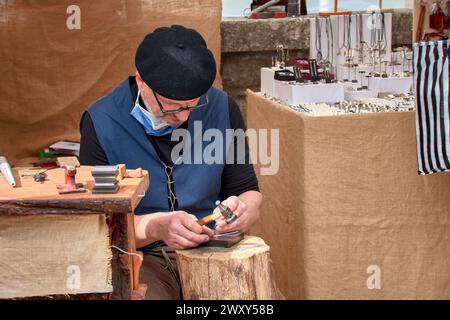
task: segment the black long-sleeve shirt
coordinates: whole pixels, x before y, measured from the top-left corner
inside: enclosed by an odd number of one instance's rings
[[[245,164],[237,164],[237,152],[234,153],[235,161],[231,164],[225,164],[221,179],[221,190],[220,195],[223,200],[232,195],[237,196],[247,191],[254,190],[259,192],[258,182],[253,167],[249,160],[249,151],[247,142],[246,141],[245,152]],[[88,112],[85,112],[82,117],[80,125],[81,136],[79,161],[82,165],[108,165],[109,163],[105,153],[98,140],[92,120]],[[161,161],[168,166],[172,166],[171,153],[173,148],[179,141],[171,141],[171,134],[163,136],[155,136],[147,135],[147,137],[154,147]],[[230,122],[230,128],[235,130],[239,129],[246,130],[243,118],[237,103],[229,96],[228,103]],[[134,78],[130,76],[130,85],[134,101],[136,99],[138,91]],[[188,120],[179,127],[187,129]],[[141,100],[140,106],[145,107]],[[236,138],[234,142],[236,145]]]

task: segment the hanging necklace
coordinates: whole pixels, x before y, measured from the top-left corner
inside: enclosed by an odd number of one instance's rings
[[[374,12],[372,12],[371,17],[371,36],[370,45],[373,49],[375,46],[376,28],[374,14],[375,16]]]
[[[331,59],[327,59],[331,64],[332,66],[334,63],[334,41],[332,24],[331,19],[330,17],[327,17],[325,21],[326,21],[326,28],[328,47],[328,52],[327,56],[330,57],[331,57]]]
[[[317,17],[315,17],[316,29],[315,45],[316,49],[316,59],[318,62],[322,61],[323,57],[322,48],[322,41],[321,37],[322,29],[322,20]]]
[[[346,34],[347,17],[345,14],[343,17],[343,37],[342,42],[343,43],[339,44],[339,37],[338,39],[339,51],[341,54],[341,52],[345,54],[347,48],[346,47],[346,40],[347,32]],[[339,15],[338,17],[338,26],[339,28],[340,23],[339,22]],[[338,29],[338,35],[340,34],[340,30]]]
[[[349,15],[348,17],[347,34],[348,32],[347,37],[347,48],[350,49],[352,48],[351,33],[351,26],[352,22],[351,15]]]
[[[359,27],[361,23],[359,17],[358,13],[356,16],[355,14],[355,25],[356,31],[355,35],[356,35],[355,41],[356,46],[354,47],[358,47],[358,46],[360,42],[360,38]]]
[[[381,22],[380,39],[381,43],[383,43],[383,45],[382,49],[385,50],[387,46],[386,28],[385,27],[385,14],[383,13],[381,13]]]
[[[358,63],[360,64],[364,64],[365,52],[365,48],[367,45],[365,41],[364,42],[363,25],[363,15],[359,13],[356,17],[357,25],[356,27],[357,31],[357,41],[356,46],[358,53]]]

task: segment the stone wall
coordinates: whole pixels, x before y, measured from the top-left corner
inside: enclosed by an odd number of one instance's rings
[[[295,18],[254,20],[248,19],[224,18],[221,24],[222,48],[222,67],[221,71],[224,90],[234,97],[242,109],[244,116],[246,115],[245,90],[249,88],[258,92],[260,88],[260,67],[265,66],[270,66],[272,56],[275,52],[275,44],[283,44],[288,48],[291,56],[309,57],[309,34],[310,28],[308,16]],[[404,10],[397,10],[393,11],[392,41],[393,47],[404,46],[412,46],[413,10]]]

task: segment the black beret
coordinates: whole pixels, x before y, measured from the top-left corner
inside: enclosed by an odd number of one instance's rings
[[[206,42],[197,31],[178,25],[174,25],[170,27],[162,27],[158,28],[151,33],[147,35],[137,49],[135,60],[136,68],[144,82],[153,90],[160,95],[167,98],[175,100],[189,100],[199,97],[208,91],[214,81],[216,74],[216,64],[212,53],[207,47]]]

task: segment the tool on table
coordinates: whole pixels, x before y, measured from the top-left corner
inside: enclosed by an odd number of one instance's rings
[[[57,187],[59,194],[63,194],[78,193],[86,192],[86,190],[83,185],[83,183],[76,183],[75,179],[76,171],[77,173],[76,167],[72,166],[66,166],[64,167],[65,171],[65,183],[66,184],[57,186]]]
[[[21,177],[32,176],[35,182],[40,182],[42,183],[46,180],[47,176],[46,171],[50,170],[48,169],[43,169],[45,170],[36,173],[26,174],[21,174]]]
[[[96,166],[93,168],[91,173],[95,181],[94,189],[93,187],[92,192],[94,194],[106,194],[117,193],[119,189],[118,181],[117,177],[119,173],[119,166],[115,165],[113,166]]]
[[[0,167],[2,174],[10,185],[13,187],[16,187],[16,182],[11,168],[5,157],[1,156],[0,157]]]

